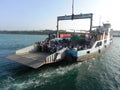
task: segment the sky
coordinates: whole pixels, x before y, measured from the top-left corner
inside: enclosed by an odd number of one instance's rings
[[[57,20],[57,16],[70,15],[72,11],[71,6],[72,8],[72,0],[0,0],[0,30],[38,30],[51,29],[56,30]],[[119,12],[120,4],[120,0],[74,0],[74,14],[94,13],[93,14],[93,26],[102,25],[102,23],[106,22],[110,22],[114,30],[120,30],[120,10]],[[84,19],[86,20],[77,20],[61,21],[60,24],[60,28],[58,29],[89,29],[89,19]]]

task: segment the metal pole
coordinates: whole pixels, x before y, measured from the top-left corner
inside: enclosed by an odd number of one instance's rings
[[[59,38],[59,21],[57,17],[57,30],[56,37]]]
[[[72,0],[72,16],[74,13],[74,0]]]
[[[72,19],[74,19],[74,0],[72,0]]]
[[[91,14],[90,23],[90,34],[92,30],[92,24],[93,14]]]

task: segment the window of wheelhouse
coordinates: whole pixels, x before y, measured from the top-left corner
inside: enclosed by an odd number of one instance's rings
[[[95,47],[95,48],[101,46],[102,46],[102,41],[98,42],[97,43]]]
[[[104,40],[104,43],[107,43],[107,40]]]

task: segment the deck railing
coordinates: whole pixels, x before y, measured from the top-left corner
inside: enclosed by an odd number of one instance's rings
[[[65,55],[65,52],[67,48],[63,48],[63,49],[52,54],[47,57],[46,56],[46,61],[44,62],[49,63],[50,63],[59,61],[63,59]]]

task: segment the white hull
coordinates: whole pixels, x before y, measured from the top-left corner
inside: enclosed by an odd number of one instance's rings
[[[109,40],[107,44],[103,44],[102,46],[96,47],[95,46],[97,43],[98,42],[100,41],[97,41],[94,46],[90,49],[88,49],[80,51],[77,52],[77,61],[81,61],[88,60],[92,58],[94,58],[98,56],[100,54],[109,46],[112,41]]]

